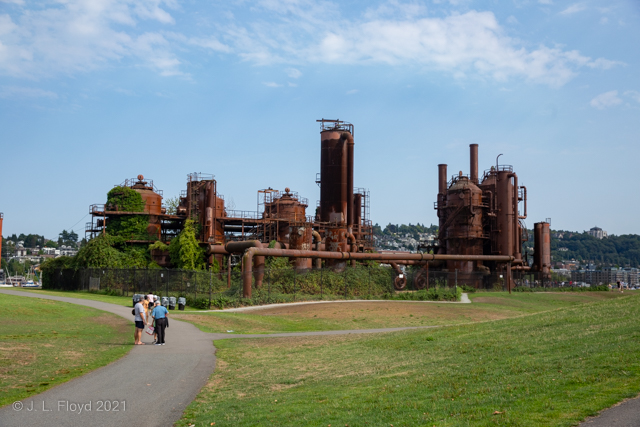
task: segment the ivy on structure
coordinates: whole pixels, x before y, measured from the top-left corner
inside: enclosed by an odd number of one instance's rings
[[[144,240],[148,239],[147,227],[149,219],[148,215],[112,216],[107,219],[107,233],[113,236],[117,236],[132,240],[140,239]],[[106,206],[107,210],[125,212],[144,212],[145,207],[145,203],[140,193],[128,187],[118,186],[108,192]]]
[[[169,247],[169,252],[172,263],[176,268],[190,270],[201,270],[205,268],[204,249],[200,247],[196,238],[196,227],[193,220],[189,219],[185,221],[184,227],[180,234],[175,238],[171,240]]]

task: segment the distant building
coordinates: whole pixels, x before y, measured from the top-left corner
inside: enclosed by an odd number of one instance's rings
[[[599,239],[607,238],[608,237],[608,233],[600,228],[596,226],[596,227],[591,228],[588,233],[590,235]]]
[[[571,280],[578,282],[584,282],[592,285],[607,284],[615,284],[619,281],[628,285],[633,286],[638,285],[639,274],[638,269],[632,268],[627,268],[625,269],[612,267],[601,270],[581,271],[575,271],[571,272]]]

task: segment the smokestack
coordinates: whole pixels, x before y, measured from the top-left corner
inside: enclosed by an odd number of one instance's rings
[[[438,193],[443,195],[446,194],[447,188],[447,164],[439,164],[438,167],[438,181],[439,185],[438,189]]]
[[[470,178],[472,182],[478,184],[478,144],[470,144]]]
[[[347,151],[347,198],[348,196],[347,205],[347,224],[350,232],[352,232],[351,228],[354,223],[354,152],[354,138],[350,133],[346,132],[342,135],[346,137]]]

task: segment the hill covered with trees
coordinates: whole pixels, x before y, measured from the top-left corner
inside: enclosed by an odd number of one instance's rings
[[[631,234],[619,235],[611,235],[607,238],[599,239],[592,236],[586,232],[580,232],[561,230],[552,230],[551,249],[553,263],[558,262],[575,260],[581,264],[593,263],[597,269],[616,266],[621,267],[640,267],[640,235]],[[425,234],[437,235],[439,226],[435,225],[426,226],[418,223],[414,224],[389,224],[383,228],[377,223],[374,227],[374,234],[378,239],[382,239],[386,242],[397,237],[400,245],[400,239],[408,235],[416,240],[420,240]],[[529,240],[524,247],[528,249],[533,256],[533,230],[528,230]]]

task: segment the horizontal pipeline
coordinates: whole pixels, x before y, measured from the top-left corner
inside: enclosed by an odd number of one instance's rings
[[[243,258],[243,294],[245,298],[251,298],[251,278],[253,266],[253,256],[260,256],[284,257],[297,258],[314,258],[348,260],[374,260],[383,261],[408,260],[420,261],[441,260],[464,261],[491,261],[511,263],[515,258],[513,256],[493,255],[452,255],[420,253],[371,253],[316,251],[304,250],[274,249],[255,247],[249,247],[245,252]]]

